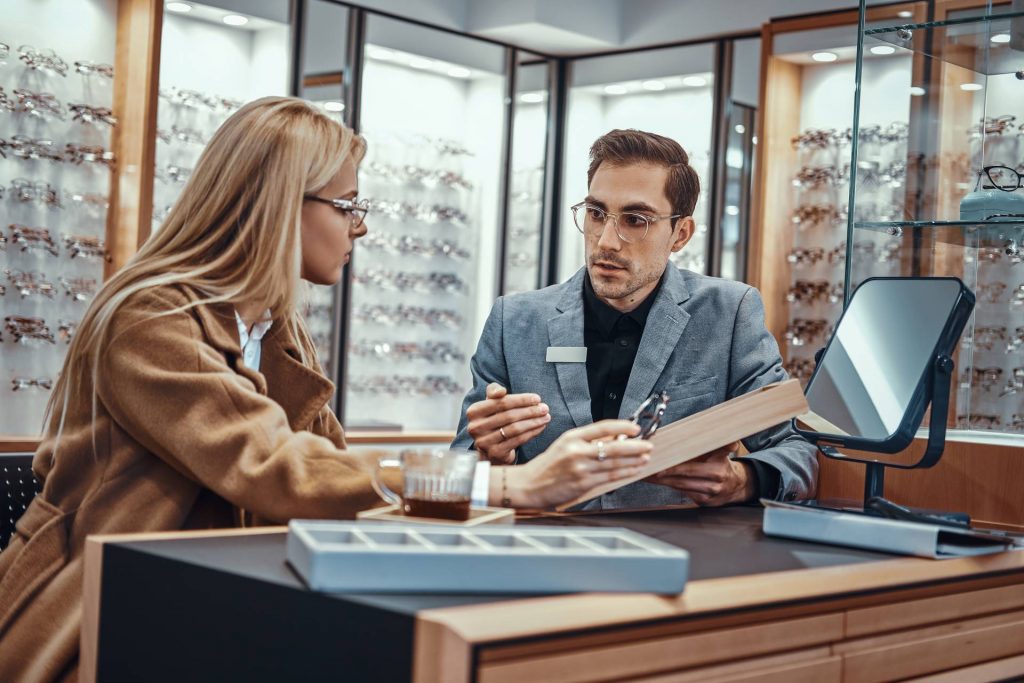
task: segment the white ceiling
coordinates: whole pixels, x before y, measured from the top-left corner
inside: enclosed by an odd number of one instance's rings
[[[827,11],[857,8],[856,0],[418,0],[347,0],[352,4],[512,44],[521,48],[556,55],[571,55],[701,39],[735,33],[758,31],[764,23],[774,18]],[[277,21],[287,21],[288,0],[201,0],[206,4],[247,15]],[[882,4],[885,0],[868,0],[869,4]],[[330,0],[308,0],[313,3]]]
[[[765,22],[773,18],[857,7],[857,0],[667,0],[352,0],[355,4],[510,43],[522,48],[560,55],[568,55],[699,39],[741,32],[758,31]],[[869,4],[882,4],[883,0],[868,0]]]

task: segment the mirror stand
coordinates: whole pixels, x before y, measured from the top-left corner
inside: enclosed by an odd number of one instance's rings
[[[962,526],[969,526],[970,518],[965,513],[916,510],[908,509],[884,498],[884,476],[886,467],[902,469],[930,468],[938,462],[944,450],[949,400],[954,368],[954,362],[948,354],[940,353],[934,358],[929,380],[931,415],[943,418],[929,420],[928,440],[925,451],[921,458],[913,464],[896,464],[850,457],[841,453],[833,446],[818,441],[815,445],[822,454],[834,460],[863,463],[866,467],[863,504],[865,512],[874,513],[882,516],[906,520]],[[815,359],[820,360],[823,349],[815,354]]]

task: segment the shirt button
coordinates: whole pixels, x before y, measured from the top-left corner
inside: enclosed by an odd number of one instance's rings
[[[619,345],[623,347],[629,346],[628,345],[629,341],[625,339],[621,339],[620,341],[619,339]]]
[[[608,397],[609,399],[614,400],[618,398],[617,394],[614,392],[609,392]]]

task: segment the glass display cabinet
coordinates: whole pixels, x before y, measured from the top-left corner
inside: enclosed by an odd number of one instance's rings
[[[504,236],[504,247],[502,295],[537,289],[542,286],[540,259],[544,210],[545,169],[547,146],[550,99],[549,66],[547,61],[529,53],[518,53],[512,122],[509,191],[505,209],[507,226]]]
[[[759,287],[765,301],[766,323],[778,341],[788,373],[806,383],[814,368],[814,352],[825,344],[844,306],[846,263],[855,262],[863,276],[899,274],[900,244],[883,240],[876,245],[858,237],[855,243],[847,237],[852,131],[856,76],[861,73],[866,83],[878,84],[879,94],[864,97],[859,134],[864,141],[861,158],[875,169],[870,209],[879,220],[896,219],[902,204],[908,125],[911,116],[913,59],[908,50],[894,47],[865,52],[864,60],[857,62],[858,13],[854,11],[800,20],[787,20],[767,25],[762,39],[770,50],[762,72],[763,107],[759,149],[756,229],[752,231],[751,283]],[[924,13],[919,3],[870,8],[866,20],[868,26],[889,26]],[[888,89],[901,97],[884,94]]]
[[[0,25],[0,334],[0,435],[35,436],[41,431],[45,407],[78,323],[101,283],[110,258],[105,231],[117,160],[111,144],[118,121],[113,113],[116,16],[111,3],[103,0],[49,1],[10,0],[4,3]]]
[[[880,25],[862,22],[851,158],[855,172],[850,175],[850,216],[845,240],[849,247],[844,280],[848,293],[867,278],[875,275],[958,276],[977,296],[975,311],[956,357],[957,380],[949,426],[980,433],[969,437],[997,441],[1024,432],[1024,273],[1020,245],[1024,237],[1024,34],[1024,1],[1009,3],[933,2],[928,15]],[[888,136],[890,120],[900,123],[900,141]],[[879,67],[877,55],[887,55],[888,68]]]
[[[468,361],[497,292],[504,158],[502,130],[506,127],[509,50],[502,46],[377,15],[366,17],[358,129],[369,139],[368,153],[360,168],[361,194],[370,201],[369,233],[352,256],[344,385],[344,424],[350,429],[449,430],[458,423],[462,398],[472,383]]]

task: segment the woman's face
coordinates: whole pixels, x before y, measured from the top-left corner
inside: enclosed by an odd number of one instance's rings
[[[326,203],[307,199],[303,203],[301,219],[302,259],[301,277],[315,285],[333,285],[340,281],[344,265],[348,263],[355,240],[367,233],[366,223],[353,227],[358,220],[357,216]],[[314,196],[326,199],[338,199],[355,200],[358,192],[357,171],[355,162],[351,159],[345,161],[338,174]]]

